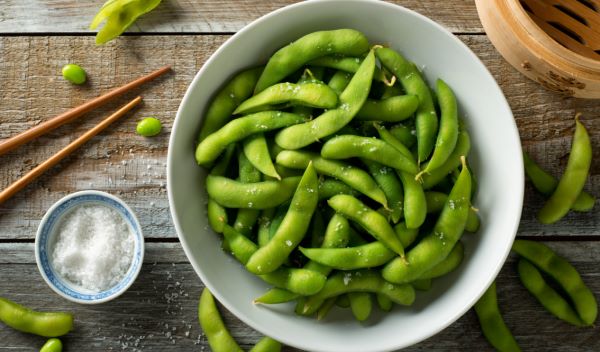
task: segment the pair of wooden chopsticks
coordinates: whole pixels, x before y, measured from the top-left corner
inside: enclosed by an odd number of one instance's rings
[[[152,80],[157,77],[162,75],[170,70],[170,66],[166,66],[145,76],[139,78],[70,110],[17,135],[0,142],[0,155],[5,153],[53,129],[73,120],[113,99],[122,95],[143,84]],[[0,193],[0,204],[7,200],[46,171],[55,165],[82,145],[128,112],[142,101],[142,97],[138,96],[71,143],[9,186]]]

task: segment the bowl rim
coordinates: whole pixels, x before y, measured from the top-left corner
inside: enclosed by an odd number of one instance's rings
[[[173,148],[169,148],[167,158],[167,190],[171,217],[179,239],[188,260],[204,284],[223,305],[240,320],[254,329],[268,336],[269,331],[255,324],[252,320],[223,298],[222,293],[215,289],[211,280],[205,280],[204,272],[199,265],[190,259],[192,251],[183,233],[182,225],[180,224],[175,211],[175,203],[172,195],[174,178],[173,163]],[[203,74],[230,42],[252,30],[255,25],[283,12],[290,11],[298,7],[309,6],[320,3],[341,3],[341,0],[312,0],[288,5],[261,16],[245,26],[224,42],[206,61],[198,71],[189,85],[179,107],[172,127],[172,131],[169,141],[169,147],[175,143],[176,132],[183,119],[182,115],[183,107],[193,98],[192,92]],[[449,40],[453,41],[464,49],[476,65],[480,66],[490,77],[499,99],[506,109],[512,121],[510,133],[516,136],[518,150],[522,151],[522,147],[517,126],[509,104],[501,88],[487,67],[475,53],[453,33],[437,22],[415,11],[399,5],[381,1],[365,0],[343,0],[347,3],[367,3],[388,8],[407,12],[446,34]],[[436,329],[429,330],[427,334],[418,337],[414,336],[405,341],[390,343],[380,346],[378,350],[393,350],[410,346],[423,341],[437,334],[462,317],[479,299],[485,293],[484,289],[455,311],[455,315],[442,322]],[[511,239],[503,250],[502,260],[497,263],[490,276],[485,281],[485,288],[489,287],[495,279],[506,261],[517,233],[520,221],[524,196],[524,177],[523,175],[513,191],[517,191],[519,207],[515,207],[514,213],[514,222],[509,225]],[[518,174],[524,175],[524,171],[522,153],[518,153],[516,162]],[[278,337],[279,341],[287,345],[299,348],[304,348],[295,341],[285,338]]]
[[[141,225],[134,212],[122,199],[106,192],[95,190],[83,190],[66,195],[54,203],[46,212],[41,220],[36,233],[34,248],[37,267],[46,284],[56,293],[66,299],[81,304],[100,304],[114,299],[126,292],[137,278],[141,270],[143,263],[145,251],[145,242]],[[121,281],[111,288],[95,294],[80,293],[71,287],[67,288],[74,293],[69,293],[57,286],[55,281],[61,277],[54,271],[50,262],[47,258],[46,247],[42,248],[47,242],[41,237],[46,236],[47,226],[52,225],[58,221],[72,209],[86,203],[102,203],[118,212],[132,228],[134,235],[134,252],[131,265]],[[94,199],[84,199],[72,205],[66,204],[80,198],[86,198],[90,196]],[[118,289],[107,295],[113,289],[118,287]],[[117,204],[120,208],[113,206]],[[78,297],[72,295],[77,293]]]

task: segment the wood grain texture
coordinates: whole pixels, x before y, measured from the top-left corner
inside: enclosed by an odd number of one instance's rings
[[[0,294],[36,309],[69,311],[75,314],[75,330],[63,340],[69,351],[144,351],[149,350],[172,351],[197,351],[210,350],[197,322],[197,301],[203,286],[190,265],[178,261],[185,258],[178,244],[148,244],[145,262],[137,281],[124,295],[111,302],[96,306],[77,305],[62,299],[46,286],[33,262],[33,244],[8,245],[0,243],[0,253],[10,252],[15,263],[0,265]],[[545,311],[527,292],[521,285],[516,274],[515,259],[512,255],[497,279],[499,302],[505,321],[524,351],[540,351],[557,350],[569,352],[600,351],[600,325],[593,328],[576,328],[560,321]],[[475,314],[471,310],[455,323],[435,336],[405,351],[464,351],[467,345],[469,350],[490,351],[490,347],[481,334]],[[571,261],[596,296],[600,298],[600,283],[598,272],[600,265],[600,242],[548,242],[557,252]],[[8,328],[0,327],[0,350],[37,351],[45,339],[16,332]],[[247,350],[261,335],[245,325],[228,312],[221,309],[226,324],[238,342]],[[283,351],[299,351],[286,347]]]
[[[140,18],[128,31],[134,33],[142,32],[181,33],[191,32],[214,33],[228,33],[235,32],[259,17],[296,1],[290,0],[271,0],[267,1],[255,0],[229,0],[225,1],[213,0],[163,0],[162,4],[152,12]],[[27,1],[17,0],[0,0],[0,33],[71,33],[76,32],[91,33],[88,28],[90,22],[104,1],[48,0]],[[469,0],[440,1],[436,0],[397,0],[389,2],[398,4],[418,12],[440,23],[453,32],[481,33],[483,31],[477,15],[474,3]]]
[[[137,93],[143,94],[144,102],[141,108],[93,139],[81,149],[0,207],[0,239],[33,239],[39,221],[48,207],[64,195],[82,189],[99,189],[118,195],[134,208],[141,220],[147,238],[177,237],[170,220],[166,190],[166,160],[169,132],[183,94],[197,71],[216,48],[227,39],[227,35],[195,36],[173,36],[125,37],[113,46],[95,47],[92,37],[69,36],[47,37],[2,37],[0,43],[0,138],[5,138],[144,73],[169,63],[173,66],[173,73],[77,121],[64,126],[0,158],[0,188],[6,186],[88,129]],[[590,179],[586,187],[591,194],[600,195],[600,117],[597,113],[600,102],[560,97],[529,81],[505,62],[493,48],[484,35],[459,35],[461,39],[481,58],[501,86],[514,112],[524,148],[536,160],[556,176],[560,176],[567,162],[573,130],[573,118],[576,111],[584,112],[583,119],[592,137],[594,156]],[[598,236],[600,227],[599,206],[587,213],[571,213],[559,223],[551,226],[541,226],[534,217],[545,201],[528,186],[520,231],[521,236],[572,235]],[[87,69],[90,82],[84,87],[71,86],[60,77],[60,69],[66,62],[77,62]],[[165,124],[164,132],[153,138],[143,138],[134,133],[136,121],[147,115],[157,116]]]

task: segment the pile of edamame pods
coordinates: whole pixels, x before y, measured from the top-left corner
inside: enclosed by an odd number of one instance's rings
[[[275,52],[264,67],[251,68],[238,73],[217,92],[204,115],[195,156],[197,163],[210,171],[206,179],[208,219],[214,231],[223,235],[223,248],[232,254],[246,269],[274,287],[254,302],[264,304],[273,304],[296,301],[296,313],[323,318],[334,304],[350,307],[355,318],[362,321],[368,318],[375,300],[382,310],[389,311],[394,304],[411,305],[415,298],[415,289],[428,290],[432,280],[453,270],[462,262],[463,250],[460,238],[464,230],[476,232],[480,223],[471,201],[476,181],[465,161],[470,148],[469,133],[459,118],[455,95],[444,81],[438,79],[435,90],[431,90],[415,65],[393,49],[370,45],[365,35],[351,28],[310,33]]]

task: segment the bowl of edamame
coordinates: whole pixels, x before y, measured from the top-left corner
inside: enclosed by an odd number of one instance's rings
[[[397,5],[367,0],[310,1],[282,8],[253,22],[224,43],[200,69],[182,100],[171,134],[168,159],[168,191],[172,217],[185,252],[203,282],[226,308],[253,328],[285,344],[311,351],[387,351],[407,347],[434,335],[462,316],[487,289],[504,263],[516,234],[522,206],[524,181],[521,146],[512,113],[498,85],[479,59],[457,37],[427,18]]]

